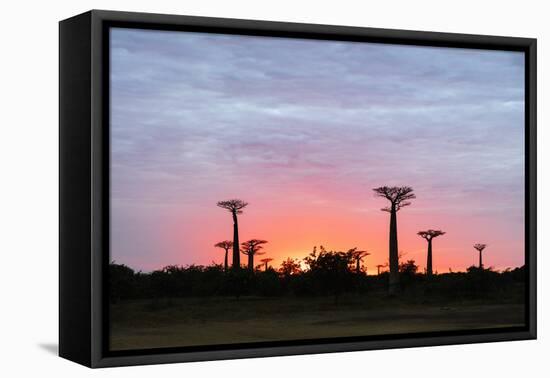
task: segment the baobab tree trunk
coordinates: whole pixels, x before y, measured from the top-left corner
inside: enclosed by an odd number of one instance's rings
[[[249,251],[248,260],[248,268],[252,273],[254,269],[254,263],[253,261],[254,257],[253,253],[250,253]]]
[[[224,271],[227,272],[228,270],[228,253],[229,249],[227,247],[225,250],[224,267]]]
[[[269,270],[268,269],[268,262],[265,262],[265,271]]]
[[[233,229],[234,233],[233,238],[233,247],[232,268],[235,269],[240,269],[240,247],[238,229],[238,223],[236,211],[232,213],[233,219]]]
[[[360,269],[360,261],[358,258],[356,261],[356,273],[359,274],[360,274],[361,270]]]
[[[479,269],[483,269],[482,258],[482,250],[480,250],[479,253]]]
[[[428,277],[432,276],[433,271],[432,268],[432,239],[428,239],[428,245],[427,264],[426,273]]]
[[[399,289],[399,271],[398,252],[397,229],[397,220],[396,211],[395,205],[392,204],[390,214],[390,225],[389,248],[389,265],[390,270],[389,281],[389,294],[393,295],[397,293]]]

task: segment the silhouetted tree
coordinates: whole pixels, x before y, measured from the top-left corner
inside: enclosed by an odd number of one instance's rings
[[[114,303],[118,302],[122,299],[130,298],[133,294],[134,288],[134,278],[135,274],[134,270],[123,264],[116,264],[114,261],[109,264],[110,296],[110,300]]]
[[[384,285],[390,272],[380,272],[378,279],[355,275],[355,260],[351,249],[347,252],[327,251],[321,248],[319,254],[315,248],[314,253],[306,258],[308,269],[300,270],[300,259],[286,259],[278,273],[270,267],[265,271],[261,271],[261,264],[255,273],[245,269],[224,271],[222,264],[178,266],[172,265],[147,273],[135,272],[129,267],[112,262],[109,266],[110,302],[122,304],[127,300],[144,299],[151,300],[146,306],[148,311],[159,311],[174,305],[173,298],[225,296],[233,295],[238,298],[244,295],[263,296],[295,295],[302,297],[312,297],[322,295],[334,295],[334,301],[338,303],[338,296],[344,293],[358,293],[381,289]],[[407,300],[419,300],[436,303],[472,299],[508,300],[519,303],[524,303],[526,271],[524,267],[500,272],[475,266],[468,267],[467,272],[456,272],[442,273],[428,283],[417,274],[418,268],[413,260],[406,261],[400,256],[400,284],[407,292]],[[379,264],[379,269],[388,265]]]
[[[421,237],[428,241],[427,263],[426,268],[426,275],[428,276],[432,276],[433,272],[432,265],[432,239],[434,238],[445,234],[446,233],[440,230],[436,230],[428,229],[430,230],[423,231],[419,231],[417,234]]]
[[[270,267],[266,271],[260,272],[256,275],[254,283],[254,289],[259,295],[264,296],[274,296],[283,294],[285,290],[284,289],[282,282],[277,272]]]
[[[318,287],[323,291],[328,292],[332,292],[334,296],[334,301],[336,305],[342,292],[351,287],[353,281],[350,266],[353,262],[355,249],[348,250],[347,252],[333,251],[327,251],[321,246],[318,255],[316,249],[308,256],[303,260],[309,266],[309,272],[313,277]]]
[[[379,265],[376,265],[377,269],[377,275],[380,275],[380,268],[387,266],[384,264],[385,265],[381,264],[377,264]]]
[[[353,258],[355,262],[355,270],[356,274],[360,274],[361,272],[361,264],[360,264],[364,257],[365,257],[371,254],[366,251],[362,251],[354,249],[353,252]]]
[[[268,242],[265,240],[256,239],[252,239],[242,243],[241,248],[242,253],[248,256],[248,269],[252,272],[254,269],[254,255],[261,255],[265,253],[260,251],[263,247],[262,245]]]
[[[407,261],[399,264],[399,270],[401,278],[400,286],[405,287],[408,283],[412,283],[415,279],[418,271],[418,267],[415,262],[414,260],[407,260]]]
[[[279,273],[283,276],[287,278],[292,275],[299,274],[301,273],[301,266],[299,262],[299,260],[288,257],[287,259],[282,262],[280,267],[279,269]]]
[[[232,241],[224,240],[226,241],[219,242],[214,245],[216,247],[221,248],[225,250],[224,265],[224,271],[227,272],[228,268],[228,256],[229,248],[230,250],[233,246],[233,242]]]
[[[404,274],[412,275],[416,274],[418,270],[418,266],[415,264],[415,260],[408,260],[404,263],[399,264],[399,271]]]
[[[398,249],[397,226],[397,219],[396,215],[399,210],[411,204],[410,200],[416,198],[412,188],[407,186],[399,187],[392,187],[385,186],[381,187],[375,188],[373,190],[376,196],[384,198],[390,201],[390,206],[380,209],[390,213],[389,251],[389,266],[390,270],[389,281],[389,294],[394,295],[399,288],[399,262]]]
[[[240,248],[238,229],[238,222],[237,215],[242,213],[242,209],[244,209],[248,204],[248,203],[238,199],[230,199],[232,200],[221,201],[217,202],[217,206],[223,208],[227,210],[232,214],[233,224],[233,248],[232,269],[240,269],[240,257],[239,246]]]
[[[483,251],[487,246],[486,244],[482,244],[478,243],[479,244],[475,244],[474,247],[479,253],[479,269],[483,269],[482,257],[482,253]]]
[[[246,269],[231,269],[227,275],[227,281],[225,285],[228,293],[234,295],[237,300],[243,295],[249,294],[252,288],[252,284],[254,280],[253,273]]]
[[[267,271],[269,267],[268,268],[268,263],[272,261],[274,259],[272,258],[263,258],[265,259],[261,259],[260,262],[261,262],[265,265],[264,266],[265,271]]]

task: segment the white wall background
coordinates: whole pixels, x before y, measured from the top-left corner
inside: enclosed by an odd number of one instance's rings
[[[85,377],[89,376],[136,377],[164,376],[273,377],[302,375],[324,377],[353,375],[368,376],[446,377],[487,376],[499,377],[540,376],[550,372],[548,360],[550,331],[545,319],[549,312],[548,303],[543,297],[549,288],[549,278],[540,273],[547,262],[545,253],[549,246],[548,229],[549,200],[542,195],[549,189],[548,161],[550,137],[547,127],[550,77],[545,68],[550,65],[550,27],[544,1],[467,0],[455,1],[428,0],[370,1],[271,0],[263,1],[168,0],[22,1],[4,2],[0,26],[0,91],[2,98],[0,110],[0,289],[0,373],[3,377],[37,376]],[[539,341],[531,341],[317,355],[170,365],[90,370],[59,358],[55,355],[57,346],[58,150],[58,86],[58,21],[93,8],[224,17],[436,31],[534,37],[538,38],[539,89],[538,93],[539,153]]]

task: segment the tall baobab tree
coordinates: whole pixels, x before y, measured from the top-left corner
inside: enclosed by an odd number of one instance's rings
[[[265,259],[261,259],[260,262],[261,262],[265,265],[264,266],[265,271],[267,271],[269,267],[269,265],[268,267],[269,262],[273,261],[273,258],[263,258]]]
[[[416,198],[412,188],[407,186],[397,187],[392,187],[384,186],[382,187],[374,188],[375,196],[387,199],[390,203],[390,205],[381,209],[382,210],[390,213],[389,251],[389,266],[390,270],[389,283],[389,294],[393,295],[399,290],[399,262],[398,249],[397,226],[397,212],[403,208],[411,204],[410,200]]]
[[[430,277],[433,273],[432,264],[432,239],[445,234],[446,233],[440,230],[434,230],[430,229],[425,231],[420,231],[416,234],[428,241],[427,263],[426,268],[426,275]]]
[[[224,265],[224,271],[227,272],[228,268],[228,254],[229,250],[233,247],[233,242],[228,240],[227,240],[216,243],[214,246],[225,250]]]
[[[232,200],[221,201],[217,202],[217,206],[224,209],[228,210],[232,214],[233,224],[233,245],[232,268],[235,269],[240,269],[240,255],[239,246],[240,248],[238,229],[238,222],[237,215],[242,214],[243,210],[248,204],[248,203],[238,199],[230,199]]]
[[[378,264],[377,266],[376,264],[377,270],[377,275],[380,275],[380,268],[387,266],[384,264]]]
[[[483,251],[487,246],[486,244],[482,244],[478,243],[479,244],[475,244],[474,247],[479,253],[479,269],[483,269],[482,257],[482,253]]]
[[[355,270],[357,274],[360,274],[361,272],[361,262],[363,259],[365,257],[369,255],[370,255],[370,253],[366,251],[354,250],[352,256],[353,254],[353,258],[355,261]]]
[[[248,256],[248,269],[253,272],[254,268],[254,255],[261,255],[265,253],[259,251],[263,248],[263,244],[265,244],[268,242],[265,240],[255,239],[251,239],[241,244],[241,252]]]

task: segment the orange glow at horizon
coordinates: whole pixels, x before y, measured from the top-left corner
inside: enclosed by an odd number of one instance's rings
[[[369,275],[377,274],[377,266],[388,262],[389,213],[378,210],[385,204],[383,199],[375,198],[366,191],[364,202],[371,205],[372,209],[332,206],[327,203],[306,205],[302,204],[299,213],[293,205],[272,209],[261,209],[262,202],[251,202],[238,219],[240,242],[253,238],[264,239],[268,241],[263,250],[264,254],[255,257],[255,265],[260,265],[260,259],[267,257],[274,259],[268,264],[276,270],[287,257],[301,260],[311,253],[314,246],[324,246],[327,250],[346,251],[352,248],[366,250],[371,254],[364,258],[361,264],[366,267]],[[431,215],[421,210],[424,201],[421,195],[412,205],[398,212],[398,229],[400,261],[414,260],[419,267],[419,272],[423,272],[426,264],[427,242],[417,235],[418,231],[431,228],[440,228],[448,233],[433,240],[433,260],[434,272],[465,271],[469,266],[477,265],[478,255],[472,245],[480,240],[486,241],[483,229],[487,217],[473,216],[467,213],[452,219],[443,215]],[[167,245],[173,251],[171,263],[180,265],[222,263],[224,251],[213,246],[220,240],[232,240],[232,222],[230,213],[218,208],[214,204],[210,209],[204,208],[199,211],[200,215],[192,219],[188,219],[188,214],[181,214],[163,236]],[[507,251],[514,245],[519,252],[523,248],[522,241],[508,240],[503,233],[501,239],[488,242],[489,246],[484,252],[484,264],[499,270],[522,265],[522,255],[507,258],[498,252],[504,247]],[[196,245],[203,245],[204,249],[192,259],[185,258],[180,252],[189,241]],[[190,223],[194,227],[203,224],[206,229],[202,233],[190,235],[184,231]],[[246,264],[245,256],[241,254],[241,263]],[[498,222],[491,227],[499,227]],[[385,266],[380,272],[387,271]]]

